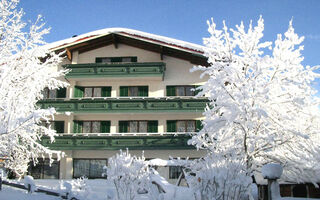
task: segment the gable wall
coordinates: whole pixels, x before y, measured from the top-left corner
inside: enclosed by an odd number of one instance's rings
[[[123,44],[118,44],[118,48],[115,48],[114,45],[110,45],[103,47],[79,54],[76,52],[73,53],[73,57],[72,64],[95,63],[95,57],[113,57],[138,56],[138,62],[166,62],[166,69],[164,79],[163,81],[150,78],[117,78],[100,80],[87,80],[89,79],[78,80],[72,83],[73,84],[81,86],[112,86],[112,97],[116,97],[119,96],[119,86],[130,86],[149,85],[149,97],[161,97],[166,96],[166,85],[202,85],[205,80],[199,78],[201,73],[197,72],[190,73],[190,69],[194,66],[188,61],[187,61],[168,56],[163,56],[163,60],[160,59],[160,54],[145,50],[133,47]]]

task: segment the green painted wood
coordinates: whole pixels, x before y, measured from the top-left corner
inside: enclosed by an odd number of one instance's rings
[[[176,122],[178,121],[174,120],[167,120],[167,132],[176,132]]]
[[[129,89],[129,87],[127,86],[120,86],[120,97],[128,97]]]
[[[166,86],[166,96],[176,96],[176,91],[175,93],[176,87],[177,86]]]
[[[43,109],[53,107],[59,112],[89,113],[144,113],[167,112],[203,112],[208,102],[209,102],[207,98],[203,97],[199,98],[181,98],[177,97],[163,98],[141,97],[131,98],[130,97],[124,98],[105,98],[101,98],[85,99],[51,99],[39,100],[38,105]]]
[[[150,133],[157,133],[158,131],[158,121],[148,121],[147,124],[148,128],[147,132]]]
[[[129,122],[127,121],[119,121],[119,133],[127,133],[128,132],[128,128]]]
[[[84,87],[76,86],[74,88],[74,97],[76,98],[80,98],[84,96]]]
[[[201,130],[203,127],[202,122],[200,120],[196,120],[196,130],[197,132]]]
[[[73,126],[74,124],[73,129],[73,133],[82,133],[83,131],[83,122],[81,121],[75,121],[77,120],[73,121]]]
[[[135,62],[129,63],[123,63],[100,63],[78,64],[73,64],[63,65],[64,68],[72,70],[65,76],[68,78],[93,78],[102,77],[100,78],[107,77],[164,77],[165,68],[165,63],[159,62],[155,62],[139,63]],[[98,62],[100,58],[96,58]]]
[[[194,146],[186,144],[191,137],[187,135],[180,135],[176,136],[172,135],[154,136],[71,136],[66,135],[62,136],[56,136],[53,144],[48,137],[43,137],[40,143],[48,147],[53,150],[116,150],[129,148],[131,150],[137,150],[160,149],[194,149]]]
[[[138,86],[138,96],[143,97],[148,97],[148,86]]]
[[[101,131],[101,133],[110,133],[110,121],[101,121],[100,127]]]
[[[112,87],[102,87],[101,90],[101,97],[111,97],[111,91]]]

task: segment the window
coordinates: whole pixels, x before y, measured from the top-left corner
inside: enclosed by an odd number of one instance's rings
[[[181,166],[169,166],[169,179],[178,179],[180,175],[183,171]]]
[[[74,133],[110,133],[110,121],[74,121],[74,125],[73,130]]]
[[[198,131],[202,129],[202,126],[201,121],[197,120],[167,120],[167,132],[194,132]]]
[[[88,178],[103,178],[102,174],[104,171],[103,172],[103,167],[107,165],[107,160],[105,159],[74,159],[73,162],[73,178],[78,178],[84,176]]]
[[[199,86],[192,85],[188,85],[190,86],[167,86],[166,88],[166,92],[167,96],[195,96],[200,91],[194,89],[198,87]]]
[[[129,57],[97,57],[96,59],[96,63],[118,63],[133,62],[137,62],[137,57],[133,57],[127,56]]]
[[[295,185],[292,189],[292,193],[293,197],[302,197],[300,198],[305,197],[306,199],[307,195],[307,189],[305,184],[299,184]]]
[[[47,99],[62,98],[66,98],[66,88],[62,88],[51,90],[50,90],[47,88],[46,88],[42,91],[43,99]]]
[[[32,161],[29,163],[28,174],[29,175],[36,179],[59,179],[59,170],[60,162],[55,160],[51,163],[51,167],[49,159],[39,159],[39,162],[35,167]]]
[[[111,97],[111,87],[87,87],[75,86],[74,91],[74,97],[78,98],[85,97]]]
[[[144,97],[148,97],[148,86],[120,86],[120,97],[138,97],[136,96]]]
[[[158,121],[119,121],[119,132],[122,133],[157,133],[158,131]]]
[[[52,127],[50,128],[56,130],[56,133],[64,133],[64,121],[49,121],[51,122],[42,121],[41,124],[47,128]]]

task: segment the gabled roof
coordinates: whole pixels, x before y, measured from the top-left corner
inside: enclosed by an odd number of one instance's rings
[[[123,28],[108,28],[91,32],[67,39],[59,41],[46,45],[46,48],[56,51],[67,50],[68,57],[71,56],[71,52],[76,50],[82,53],[93,49],[112,44],[114,44],[117,49],[117,43],[122,43],[139,48],[145,49],[151,51],[160,53],[161,56],[166,55],[183,59],[188,60],[194,64],[199,64],[206,65],[207,58],[203,56],[205,48],[204,46],[199,45],[175,39],[157,35],[135,30]]]

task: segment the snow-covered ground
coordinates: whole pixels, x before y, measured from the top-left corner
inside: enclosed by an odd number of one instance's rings
[[[26,190],[23,190],[4,185],[3,184],[3,188],[0,192],[0,200],[57,200],[61,198],[48,195],[40,193],[36,193],[28,194]],[[83,199],[88,200],[104,200],[107,198],[107,194],[112,195],[112,193],[115,194],[115,189],[111,182],[104,179],[94,179],[92,180],[87,180],[86,182],[89,188],[88,191],[88,195]],[[164,199],[171,199],[173,198],[179,200],[181,199],[186,200],[193,199],[193,196],[189,188],[183,187],[177,187],[172,185],[168,193],[164,195]],[[38,179],[40,180],[35,180],[36,186],[46,187],[46,188],[58,191],[60,190],[60,180],[54,180]],[[135,200],[146,200],[148,199],[145,195],[141,195]],[[71,181],[70,179],[66,181]]]
[[[3,184],[2,191],[0,191],[0,200],[62,200],[58,197],[51,196],[44,194],[40,193],[36,193],[28,194],[26,190],[16,189],[18,188],[11,187],[4,185]]]

